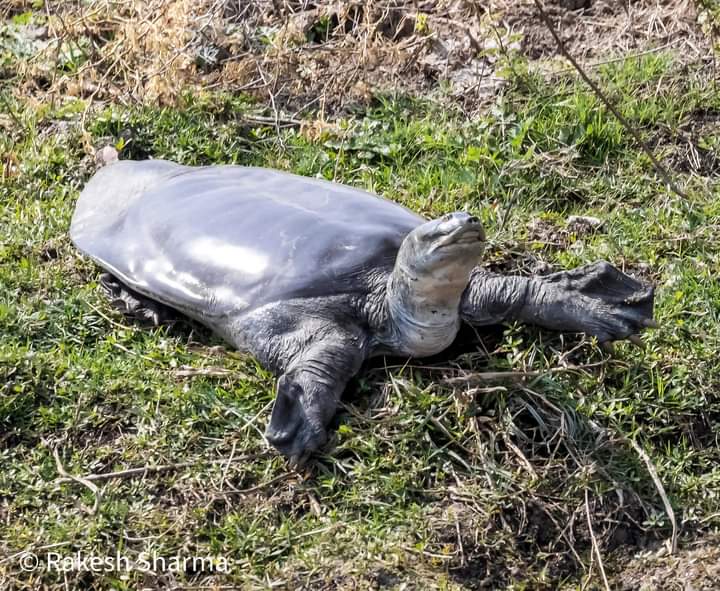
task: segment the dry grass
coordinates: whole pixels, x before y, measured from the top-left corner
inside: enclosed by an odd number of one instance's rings
[[[427,96],[458,102],[472,110],[492,98],[505,76],[497,69],[498,55],[518,51],[532,59],[556,57],[556,46],[531,4],[501,0],[480,4],[463,0],[444,0],[420,3],[408,0],[333,2],[326,0],[150,0],[93,0],[89,2],[46,2],[46,27],[28,31],[37,51],[20,65],[18,91],[42,100],[71,96],[90,100],[173,105],[184,90],[221,90],[246,93],[271,104],[276,112],[333,114],[368,102],[378,91]],[[549,13],[556,19],[572,53],[588,64],[601,55],[606,60],[637,53],[672,48],[687,61],[709,57],[708,45],[697,24],[697,12],[690,0],[674,0],[660,4],[648,1],[627,4],[602,0],[576,3],[588,8],[568,10],[569,0],[547,3]],[[30,7],[25,0],[16,0],[4,10],[17,15]]]

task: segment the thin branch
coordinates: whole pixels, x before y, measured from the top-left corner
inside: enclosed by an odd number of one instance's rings
[[[215,366],[195,368],[190,366],[183,365],[172,373],[176,377],[193,377],[197,376],[220,377],[224,377],[238,373],[229,369],[221,367],[215,367]]]
[[[259,491],[272,485],[282,481],[298,474],[292,470],[281,474],[269,480],[245,489],[232,489],[229,491],[221,491],[212,498],[217,499],[224,497],[233,496],[239,494],[248,494]]]
[[[467,374],[442,380],[443,384],[465,384],[477,382],[504,380],[520,380],[531,377],[542,377],[553,374],[562,373],[584,371],[606,365],[606,360],[602,361],[578,365],[569,365],[562,367],[552,367],[543,371],[508,371],[486,372],[474,372]]]
[[[637,132],[600,89],[595,82],[593,82],[583,70],[579,64],[567,50],[563,42],[544,9],[540,0],[533,0],[541,18],[555,40],[561,53],[572,65],[581,77],[590,87],[597,96],[632,136],[651,161],[658,174],[670,189],[683,199],[687,199],[687,195],[675,184],[666,168],[659,162],[651,150],[645,143]]]
[[[75,476],[68,473],[64,467],[61,461],[57,447],[53,447],[52,451],[58,473],[64,477],[63,481],[72,481],[81,484],[90,490],[94,495],[94,503],[91,512],[92,515],[96,515],[99,509],[102,497],[102,493],[98,486],[97,486],[87,478]]]
[[[4,94],[0,93],[0,100],[5,107],[9,115],[18,127],[22,130],[25,128],[23,124],[14,110],[7,99]]]
[[[643,461],[663,502],[666,513],[672,525],[672,535],[668,545],[670,555],[674,554],[677,550],[678,527],[676,517],[668,496],[662,482],[650,457],[635,440],[619,432],[612,432],[605,428],[599,426],[591,421],[590,425],[592,429],[609,439],[616,437],[621,441],[630,445]]]
[[[73,481],[81,482],[89,487],[93,482],[117,479],[124,479],[176,470],[196,466],[204,462],[201,461],[192,461],[172,464],[152,466],[146,466],[107,473],[95,474],[89,474],[82,477],[74,477],[65,472],[61,473],[64,478],[58,479],[58,483]],[[229,458],[214,459],[209,461],[210,464],[226,464],[257,459],[270,455],[270,452],[260,452],[262,453],[248,454]]]
[[[596,558],[606,591],[610,591],[610,587],[607,578],[603,564],[602,556],[593,530],[589,502],[588,489],[585,487],[585,506],[587,522],[592,543],[592,547]]]
[[[648,55],[660,52],[677,44],[679,40],[675,39],[663,45],[642,51],[628,53],[621,56],[585,64],[585,68],[596,68],[600,66],[621,62],[624,62]],[[570,67],[552,72],[555,74],[562,74],[575,71],[575,68]]]
[[[626,438],[644,462],[650,475],[663,502],[665,510],[672,525],[672,533],[669,550],[671,554],[675,554],[677,550],[677,546],[678,530],[676,518],[671,503],[656,469],[649,456],[639,445],[633,438]]]

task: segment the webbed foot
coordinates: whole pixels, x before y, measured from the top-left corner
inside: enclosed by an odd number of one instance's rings
[[[160,303],[145,297],[130,289],[110,273],[103,273],[99,279],[101,287],[109,297],[111,305],[125,315],[132,318],[145,325],[158,326],[175,318],[176,314],[169,308]]]
[[[540,325],[566,332],[582,332],[595,337],[602,343],[616,340],[629,339],[636,344],[642,344],[636,335],[646,328],[656,328],[657,324],[653,318],[654,288],[642,284],[605,261],[600,261],[569,271],[555,273],[546,277],[536,278],[526,300],[526,307],[529,314]]]
[[[285,374],[278,379],[277,393],[270,420],[265,433],[266,440],[290,461],[291,467],[298,468],[304,464],[312,452],[324,445],[328,437],[326,427],[336,408],[336,396],[323,385],[313,381],[301,372],[294,375]]]

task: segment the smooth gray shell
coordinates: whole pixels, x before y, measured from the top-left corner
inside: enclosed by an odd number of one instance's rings
[[[118,162],[98,171],[79,197],[70,232],[74,244],[133,289],[187,313],[201,313],[205,318],[242,311],[268,302],[312,295],[328,295],[362,290],[369,270],[390,271],[403,238],[425,219],[397,204],[355,188],[267,169],[236,166],[186,167],[159,160]]]

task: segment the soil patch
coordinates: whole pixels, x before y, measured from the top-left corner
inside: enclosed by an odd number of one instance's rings
[[[90,100],[174,104],[184,90],[222,90],[253,95],[280,113],[318,112],[321,116],[342,113],[369,102],[380,93],[397,93],[435,97],[473,110],[494,97],[503,81],[499,58],[518,51],[533,59],[555,57],[558,51],[532,4],[503,0],[480,5],[464,0],[442,0],[419,3],[407,0],[332,2],[328,0],[255,0],[244,2],[225,0],[133,0],[121,3],[106,0],[54,3],[50,10],[33,13],[31,3],[15,0],[6,12],[16,17],[5,24],[1,37],[12,41],[8,46],[21,61],[19,92],[43,96],[75,96]],[[687,0],[658,3],[645,0],[628,4],[602,0],[546,0],[546,8],[562,33],[571,52],[581,60],[673,46],[686,59],[708,54],[693,5]]]
[[[611,0],[544,0],[545,11],[551,16],[567,47],[573,56],[582,60],[646,51],[665,46],[689,45],[697,49],[705,43],[697,25],[698,16],[693,4],[686,0],[661,3],[640,1],[632,2],[619,2]],[[523,53],[532,59],[551,57],[559,55],[556,44],[546,26],[538,17],[534,3],[508,3],[503,14],[503,22],[512,30],[518,31],[522,36],[521,48]]]
[[[625,591],[708,591],[717,589],[720,578],[720,539],[716,536],[708,536],[680,549],[675,555],[669,556],[663,547],[658,550],[642,552],[626,560],[619,575],[615,579],[613,587]]]

